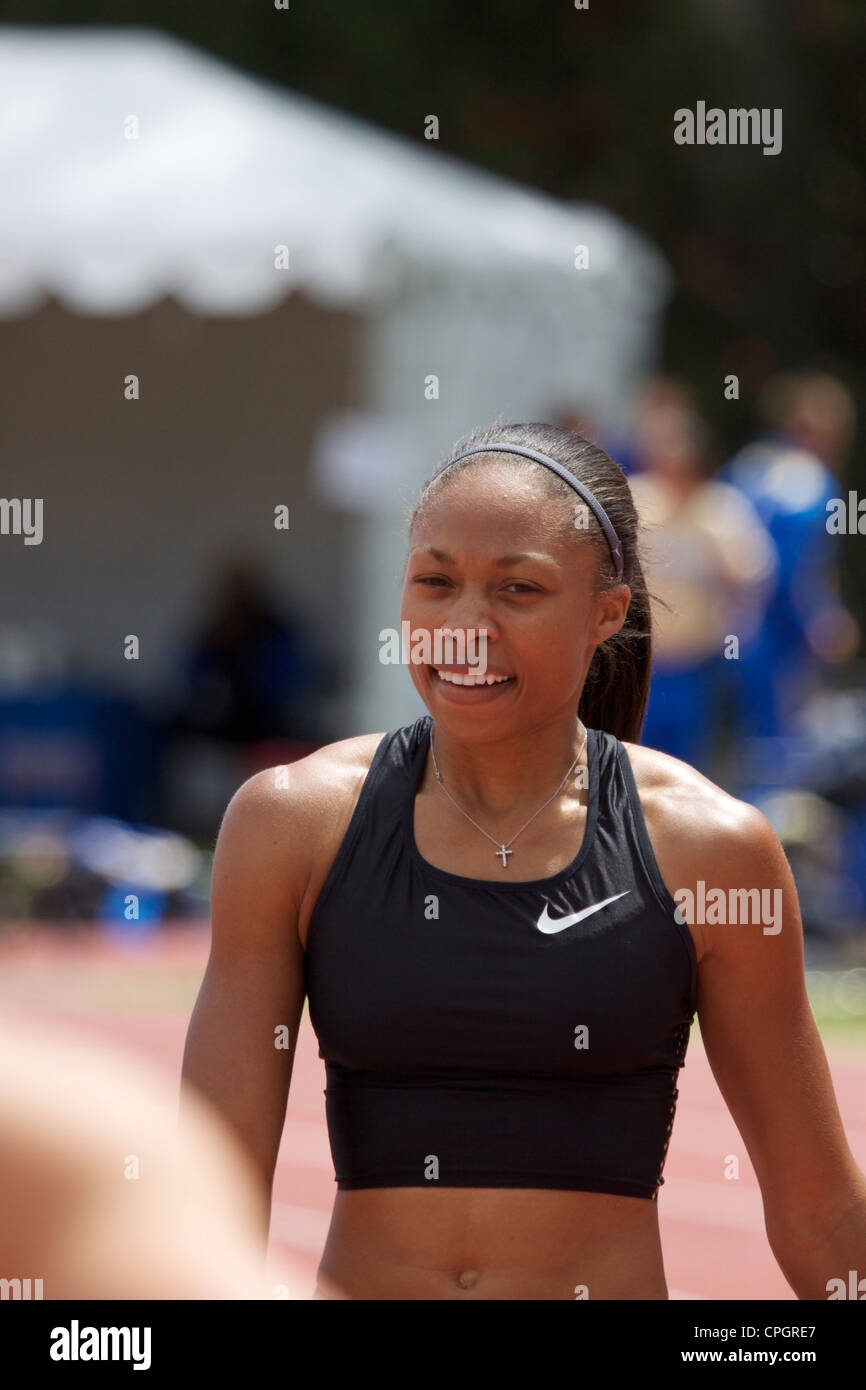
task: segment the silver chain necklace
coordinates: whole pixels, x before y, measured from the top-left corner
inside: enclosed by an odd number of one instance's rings
[[[509,841],[500,843],[477,823],[456,801],[443,783],[435,755],[434,738],[435,729],[431,728],[430,750],[436,779],[443,791],[450,799],[458,811],[496,846],[495,854],[501,857],[503,868],[508,868],[507,859],[513,852],[509,847],[546,806],[556,798],[576,766],[587,743],[588,732],[585,727],[583,741],[577,756],[556,790],[516,833]]]

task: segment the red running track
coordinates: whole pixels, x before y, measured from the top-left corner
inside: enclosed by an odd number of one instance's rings
[[[760,1191],[744,1146],[717,1087],[695,1029],[679,1082],[680,1097],[659,1200],[659,1217],[669,1292],[674,1299],[795,1299],[774,1259],[764,1234]],[[194,995],[207,956],[207,933],[188,930],[119,956],[102,942],[61,948],[32,941],[14,947],[0,946],[0,1010],[65,1024],[145,1057],[177,1086],[190,1010],[118,1007],[117,991],[110,985],[119,964],[128,972],[143,964],[170,972],[187,971],[187,993]],[[316,1038],[304,1012],[286,1120],[275,1176],[271,1237],[272,1249],[288,1251],[309,1274],[312,1286],[327,1230],[335,1189],[324,1114],[324,1063],[319,1059]],[[866,1172],[866,1052],[824,1039],[835,1088],[850,1144],[860,1167]],[[725,1179],[732,1154],[739,1159],[739,1178]]]

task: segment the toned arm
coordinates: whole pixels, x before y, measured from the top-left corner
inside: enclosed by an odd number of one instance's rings
[[[212,881],[212,942],[208,965],[189,1026],[182,1069],[181,1115],[185,1090],[193,1088],[207,1098],[238,1135],[254,1166],[261,1198],[260,1223],[263,1244],[267,1238],[272,1183],[284,1119],[305,990],[303,952],[297,930],[299,910],[311,870],[312,850],[310,778],[300,764],[258,773],[239,789],[227,808],[217,842]]]
[[[678,849],[664,877],[676,898],[679,887],[695,892],[698,880],[723,892],[727,919],[702,925],[703,950],[698,973],[698,1018],[710,1066],[745,1144],[761,1185],[767,1236],[780,1267],[800,1299],[827,1299],[827,1282],[854,1269],[866,1272],[866,1182],[847,1143],[821,1039],[809,1003],[804,980],[803,930],[793,875],[772,826],[756,808],[735,800],[695,773],[670,808],[668,833],[677,836]]]

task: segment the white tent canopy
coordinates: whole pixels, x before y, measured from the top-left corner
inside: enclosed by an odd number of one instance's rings
[[[574,246],[590,247],[590,276],[628,283],[629,298],[655,302],[668,280],[660,258],[623,222],[598,209],[570,207],[444,155],[437,140],[426,148],[299,95],[273,89],[156,30],[0,29],[0,183],[4,211],[0,225],[0,314],[20,314],[46,291],[79,313],[133,313],[168,292],[202,314],[266,310],[298,287],[326,304],[366,303],[384,293],[407,267],[422,266],[510,276],[539,274],[561,283],[575,279]],[[276,245],[289,247],[289,269],[274,269]]]
[[[169,297],[197,316],[268,316],[299,292],[321,313],[322,334],[335,334],[332,309],[356,315],[362,325],[353,411],[344,424],[355,449],[340,445],[340,418],[322,419],[323,446],[311,456],[322,476],[324,505],[354,515],[353,694],[345,721],[356,729],[394,727],[413,698],[407,675],[379,665],[377,633],[396,619],[396,590],[403,550],[401,507],[444,450],[469,427],[496,419],[540,419],[556,404],[574,403],[612,427],[622,421],[635,383],[652,365],[661,310],[672,279],[666,264],[645,239],[615,216],[594,207],[567,204],[474,168],[448,155],[439,141],[412,142],[295,93],[268,86],[157,30],[0,27],[0,319],[19,320],[52,300],[83,320],[131,317]],[[301,384],[288,381],[280,404],[289,440]],[[172,591],[181,601],[193,575],[180,572],[183,556],[173,551]],[[18,456],[40,458],[40,424],[35,417]],[[340,484],[343,468],[354,469],[355,487]],[[309,454],[292,465],[310,468]]]

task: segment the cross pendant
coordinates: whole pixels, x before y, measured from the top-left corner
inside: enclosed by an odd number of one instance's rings
[[[494,852],[502,858],[502,866],[508,868],[507,863],[506,856],[511,855],[512,851],[506,848],[504,844]]]

